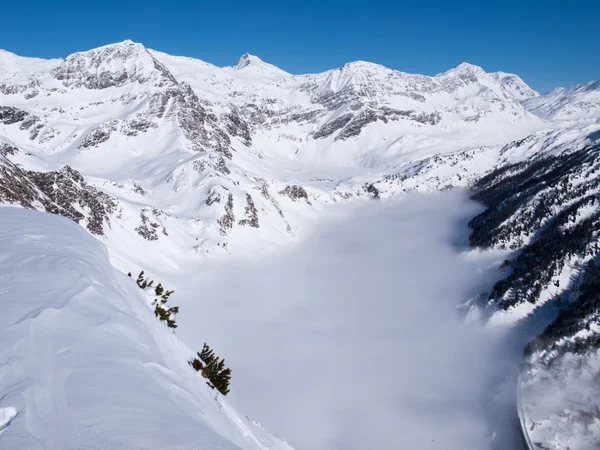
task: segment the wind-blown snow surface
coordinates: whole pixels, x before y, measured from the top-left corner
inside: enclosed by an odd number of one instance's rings
[[[235,413],[229,404],[216,396],[187,364],[191,351],[153,315],[142,292],[129,277],[114,271],[108,260],[105,248],[82,228],[62,217],[13,208],[0,208],[0,310],[0,448],[55,449],[228,449],[290,449],[288,445]]]
[[[452,192],[443,194],[411,195],[399,201],[374,202],[359,209],[342,207],[304,242],[266,258],[231,261],[212,268],[194,267],[178,281],[177,299],[184,312],[178,318],[180,337],[189,344],[201,345],[205,337],[225,356],[233,371],[232,397],[245,410],[302,449],[432,449],[457,450],[516,449],[520,443],[516,425],[514,376],[523,347],[507,345],[504,330],[483,328],[477,323],[466,324],[459,304],[487,287],[497,273],[498,252],[482,254],[466,252],[467,221],[479,208],[462,193]]]

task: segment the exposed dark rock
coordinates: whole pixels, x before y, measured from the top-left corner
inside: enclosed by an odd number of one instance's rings
[[[213,114],[209,114],[202,105],[199,99],[190,86],[181,82],[174,94],[177,105],[177,118],[186,138],[194,145],[196,150],[214,150],[226,158],[231,159],[232,155],[230,147],[231,143],[230,139],[226,132],[220,128],[216,118]]]
[[[375,199],[379,199],[380,197],[380,193],[378,189],[372,184],[367,183],[363,185],[363,189]]]
[[[153,241],[158,240],[157,228],[160,228],[160,224],[151,221],[147,216],[148,208],[143,208],[140,214],[140,216],[142,223],[134,229],[138,234],[144,238],[149,241]]]
[[[23,121],[27,118],[31,116],[31,114],[27,112],[17,108],[9,106],[0,106],[0,122],[9,125]]]
[[[235,110],[230,113],[225,115],[226,122],[225,126],[228,133],[232,136],[237,136],[241,138],[246,146],[250,146],[252,144],[252,140],[249,127],[247,123],[240,116],[236,110]]]
[[[107,194],[88,184],[79,172],[66,165],[61,171],[51,172],[39,172],[29,171],[25,173],[41,192],[61,209],[50,211],[70,218],[78,223],[85,218],[87,222],[87,228],[92,234],[104,235],[104,223],[110,224],[109,216],[116,211],[117,204],[115,200]],[[82,208],[86,213],[79,212]],[[78,210],[74,206],[79,206]]]
[[[80,146],[84,148],[95,147],[102,143],[107,141],[110,137],[112,132],[116,131],[118,122],[115,120],[105,123],[98,127],[94,129],[85,137]]]
[[[250,194],[246,193],[246,200],[247,204],[245,208],[245,214],[246,218],[239,221],[238,224],[241,225],[246,225],[255,228],[259,228],[258,212],[256,208],[252,198]]]
[[[35,96],[39,95],[39,89],[41,89],[39,81],[33,80],[26,84],[10,84],[4,83],[0,84],[0,93],[6,95],[11,95],[24,94],[25,99],[30,99],[35,97]]]
[[[138,118],[127,121],[122,128],[122,133],[127,136],[135,136],[141,133],[145,133],[151,128],[158,128],[158,124],[146,119],[141,118]]]
[[[205,202],[206,205],[209,206],[215,203],[220,204],[222,199],[221,195],[213,190],[211,190]]]
[[[217,171],[224,175],[226,175],[230,174],[230,170],[225,160],[222,156],[218,156],[217,158],[212,158],[210,159],[211,163],[211,167],[212,167]]]
[[[10,144],[6,143],[0,143],[0,155],[5,156],[5,157],[9,155],[15,155],[19,151],[17,147],[11,146]]]
[[[295,201],[301,200],[305,200],[309,205],[311,204],[309,200],[308,195],[306,191],[302,186],[296,185],[292,185],[290,186],[286,186],[283,190],[278,193],[284,195]]]
[[[25,208],[41,210],[66,217],[78,223],[85,219],[89,231],[94,234],[104,235],[104,224],[110,224],[109,216],[116,211],[117,203],[112,197],[87,184],[79,172],[67,166],[59,171],[49,172],[24,171],[4,157],[0,157],[0,200],[8,203],[19,204]]]
[[[361,113],[352,119],[340,133],[336,136],[335,140],[344,140],[353,137],[357,136],[361,133],[362,129],[370,123],[376,122],[380,117],[372,110],[368,110]],[[387,121],[384,116],[385,121]]]
[[[314,139],[324,138],[329,136],[345,126],[351,121],[354,116],[350,112],[337,118],[332,121],[327,123],[317,130],[313,135]]]
[[[132,190],[136,193],[140,195],[145,196],[147,193],[145,189],[140,185],[134,182],[133,185],[134,186]]]
[[[415,121],[423,124],[436,125],[441,119],[441,114],[437,112],[427,114],[422,112],[418,114],[411,110],[398,110],[384,106],[377,109],[367,109],[363,111],[350,120],[342,131],[335,139],[338,140],[344,140],[353,137],[358,136],[367,125],[374,122],[379,121],[386,123],[391,120],[394,121],[402,119]]]
[[[225,214],[219,218],[217,222],[220,226],[220,231],[223,236],[227,235],[228,230],[230,230],[235,222],[235,217],[233,211],[233,195],[229,192],[227,202],[225,206]]]
[[[149,54],[142,45],[131,42],[126,42],[90,50],[86,52],[72,54],[61,64],[50,72],[54,77],[62,82],[65,87],[84,87],[88,89],[104,89],[121,86],[128,83],[144,83],[152,79],[157,86],[175,85],[176,81],[168,69]],[[142,64],[134,64],[127,68],[125,62],[130,59],[137,59]],[[114,61],[116,69],[112,69]],[[151,64],[151,69],[147,66]]]

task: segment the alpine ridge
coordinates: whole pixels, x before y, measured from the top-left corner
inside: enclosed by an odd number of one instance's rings
[[[492,325],[513,324],[539,317],[540,337],[531,336],[520,386],[519,412],[526,436],[552,449],[577,441],[566,423],[574,419],[594,446],[600,441],[600,420],[593,401],[573,413],[570,393],[551,406],[536,402],[562,376],[585,376],[585,360],[597,365],[597,303],[590,287],[596,286],[599,227],[598,146],[600,142],[600,80],[538,94],[517,75],[502,72],[488,73],[482,68],[465,62],[434,76],[405,73],[359,60],[319,74],[292,74],[246,53],[233,66],[220,67],[192,58],[170,55],[128,40],[51,60],[25,58],[0,50],[0,199],[6,204],[58,214],[80,224],[108,247],[112,264],[125,272],[145,261],[161,261],[162,270],[175,272],[188,263],[269,249],[292,241],[303,234],[333,203],[379,200],[412,191],[429,192],[458,187],[469,188],[486,209],[470,221],[472,247],[507,252],[503,277],[488,294],[472,301],[471,307],[482,311]]]

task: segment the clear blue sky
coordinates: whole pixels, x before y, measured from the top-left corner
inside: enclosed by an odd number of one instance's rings
[[[448,1],[433,0],[423,1],[364,0],[360,1],[323,0],[287,1],[264,0],[180,1],[134,1],[0,0],[3,19],[0,28],[0,48],[25,56],[64,57],[71,53],[126,39],[142,42],[148,47],[174,54],[196,57],[218,65],[232,65],[242,53],[249,52],[292,73],[316,72],[340,66],[345,62],[362,59],[407,72],[435,75],[465,61],[482,66],[487,71],[501,70],[518,74],[535,89],[545,91],[551,88],[600,78],[600,0]]]

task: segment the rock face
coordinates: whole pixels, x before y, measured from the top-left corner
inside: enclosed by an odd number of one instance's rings
[[[78,223],[85,221],[87,229],[93,234],[104,235],[105,227],[110,227],[110,216],[117,211],[117,201],[105,193],[87,184],[85,180],[80,173],[68,166],[59,171],[49,172],[24,171],[3,157],[0,161],[0,199],[5,202],[18,204],[28,209],[36,209],[67,217]]]

